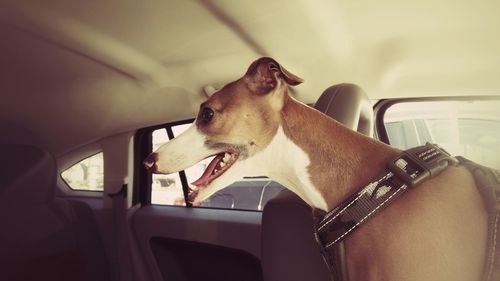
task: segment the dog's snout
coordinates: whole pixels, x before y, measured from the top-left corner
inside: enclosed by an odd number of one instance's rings
[[[152,153],[143,161],[143,165],[144,165],[146,169],[150,170],[154,170],[156,166],[156,162],[158,161],[158,157],[157,153]]]

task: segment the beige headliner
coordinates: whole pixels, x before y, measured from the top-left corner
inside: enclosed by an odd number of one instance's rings
[[[0,2],[0,78],[0,118],[29,128],[39,135],[54,154],[59,155],[100,138],[145,126],[192,117],[203,99],[202,88],[207,85],[227,82],[240,76],[252,60],[263,55],[273,56],[290,70],[305,79],[306,83],[296,88],[297,97],[304,102],[314,102],[324,89],[336,83],[351,82],[361,85],[373,99],[397,97],[459,95],[497,95],[500,91],[500,1],[306,1],[254,1],[168,1],[164,0],[124,1],[13,0]]]

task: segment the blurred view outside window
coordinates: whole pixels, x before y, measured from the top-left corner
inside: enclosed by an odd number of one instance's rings
[[[185,206],[184,196],[181,182],[180,177],[178,173],[174,173],[166,175],[162,174],[152,174],[152,186],[151,203],[153,204],[172,205]],[[154,152],[157,149],[163,144],[169,141],[166,129],[163,128],[153,131],[152,136],[152,146]]]
[[[230,185],[216,193],[202,203],[201,207],[232,209],[262,211],[263,207],[267,202],[285,187],[265,177],[258,177],[256,178],[245,178]],[[167,175],[152,174],[152,188],[151,203],[155,204],[185,206],[182,184],[178,173]],[[193,182],[201,176],[213,157],[210,157],[185,170],[186,177],[188,183]],[[153,130],[153,152],[161,145],[169,140],[166,129]],[[175,137],[182,133],[191,126],[191,122],[187,124],[172,126],[172,131]]]
[[[422,102],[408,102],[398,103],[390,107],[385,113],[384,120],[389,139],[391,145],[403,149],[425,144],[427,142],[436,143],[453,155],[460,155],[483,165],[498,169],[500,169],[500,100],[485,100],[481,101],[444,101]]]
[[[85,159],[79,162],[63,172],[62,177],[66,183],[70,186],[70,188],[75,190],[94,191],[103,191],[104,164],[103,159],[103,153],[101,152]]]

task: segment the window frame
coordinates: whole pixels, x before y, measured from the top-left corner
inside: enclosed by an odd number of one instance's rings
[[[188,119],[182,120],[160,124],[139,129],[134,136],[134,185],[132,199],[133,204],[141,203],[143,205],[154,205],[151,203],[152,185],[152,174],[143,167],[142,162],[152,151],[152,132],[159,129],[165,129],[170,140],[174,138],[172,127],[180,125],[189,124],[194,122],[195,118],[190,118]],[[178,173],[181,181],[185,202],[186,200],[186,206],[177,206],[180,207],[192,208],[192,204],[187,200],[188,192],[188,185],[186,176],[184,170],[179,172]],[[175,206],[167,205],[170,207],[177,207]]]
[[[477,96],[450,96],[430,97],[408,98],[384,99],[378,101],[374,106],[374,129],[375,136],[378,140],[390,145],[388,134],[384,122],[385,114],[390,107],[394,105],[399,103],[416,102],[423,102],[446,101],[482,101],[495,100],[500,101],[500,95],[481,95]]]

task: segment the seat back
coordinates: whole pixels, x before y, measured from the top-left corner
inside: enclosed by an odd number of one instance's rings
[[[341,123],[347,127],[366,135],[371,136],[373,135],[373,109],[370,101],[363,90],[358,85],[345,83],[332,86],[325,90],[316,103],[315,108]]]
[[[92,229],[97,229],[90,210],[88,206],[80,206],[76,207],[75,203],[55,197],[56,180],[57,174],[56,161],[49,152],[33,143],[39,143],[32,134],[17,127],[0,124],[0,131],[5,132],[0,139],[0,276],[0,280],[21,280],[25,281],[36,280],[109,280],[103,246],[97,233]],[[85,218],[82,217],[82,208],[87,210]],[[100,251],[90,251],[96,248]]]
[[[0,232],[0,270],[3,280],[80,280],[81,273],[80,262],[71,226],[71,218],[54,199],[54,192],[56,171],[55,160],[48,152],[35,146],[12,144],[0,144],[0,151],[0,179],[0,224],[2,228]]]
[[[269,281],[285,280],[290,281],[308,280],[321,281],[331,280],[330,273],[323,260],[313,234],[313,227],[312,208],[296,195],[288,190],[283,190],[279,195],[269,201],[264,208],[262,223],[262,263],[264,280]],[[350,128],[370,136],[373,132],[373,113],[370,101],[361,88],[353,84],[340,84],[328,88],[319,98],[314,108],[319,110]]]

